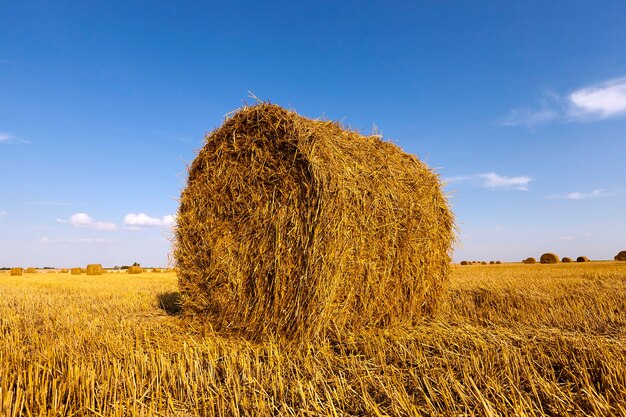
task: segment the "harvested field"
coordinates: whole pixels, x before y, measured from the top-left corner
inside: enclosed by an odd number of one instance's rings
[[[414,326],[345,333],[341,340],[322,340],[293,351],[274,342],[252,343],[197,328],[181,318],[177,280],[173,273],[146,273],[131,277],[125,274],[107,274],[96,280],[86,276],[36,274],[28,279],[6,275],[0,282],[0,359],[0,415],[11,417],[22,415],[176,415],[195,416],[228,415],[448,415],[605,416],[625,414],[626,367],[626,262],[560,263],[547,269],[544,265],[503,264],[498,266],[453,267],[449,289],[435,318]]]

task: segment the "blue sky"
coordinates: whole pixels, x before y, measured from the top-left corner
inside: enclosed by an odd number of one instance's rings
[[[419,157],[445,177],[461,233],[454,259],[515,261],[551,250],[561,255],[608,259],[626,247],[626,4],[622,1],[507,1],[313,2],[303,5],[292,2],[45,2],[4,0],[0,8],[0,266],[71,266],[97,262],[110,266],[139,262],[147,266],[166,266],[170,249],[171,222],[189,165],[205,134],[222,124],[224,115],[248,101],[248,91],[265,100],[292,108],[309,117],[326,116],[369,134],[375,125],[385,137]]]

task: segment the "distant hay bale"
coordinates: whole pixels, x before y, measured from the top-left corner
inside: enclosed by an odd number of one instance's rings
[[[437,306],[450,272],[450,252],[453,239],[453,219],[439,177],[418,159],[377,136],[366,137],[343,128],[335,122],[308,119],[275,105],[261,104],[241,109],[205,138],[205,144],[190,168],[186,187],[181,194],[177,223],[174,255],[177,265],[183,313],[203,318],[217,329],[232,329],[254,340],[270,333],[300,340],[332,331],[413,323],[434,312]]]
[[[36,273],[38,272],[36,268],[32,267],[28,267],[24,272],[25,273]]]
[[[501,264],[503,262],[499,261],[494,262],[497,264]]]
[[[615,261],[626,261],[626,251],[620,251],[614,258]]]
[[[461,261],[461,263],[459,264],[464,265],[470,265],[470,262],[466,261]]]
[[[522,261],[522,263],[527,264],[535,264],[536,262],[535,258],[531,257],[528,258]]]
[[[545,253],[541,255],[540,259],[540,263],[543,264],[555,264],[559,262],[559,258],[556,254],[552,253]]]
[[[61,269],[60,272],[63,273],[69,273],[69,269]]]
[[[142,267],[138,266],[131,266],[127,269],[127,273],[132,274],[140,274],[145,271],[144,270]]]
[[[82,273],[82,272],[81,268],[71,268],[71,275],[81,275]]]
[[[579,256],[578,258],[577,256],[576,262],[582,263],[585,262],[589,262],[589,259],[585,256]]]
[[[102,265],[100,264],[88,264],[86,270],[86,274],[89,275],[102,275],[103,271]]]
[[[489,264],[491,265],[493,265],[497,262],[493,261],[490,261]]]
[[[159,268],[153,268],[151,272],[156,273],[161,273],[161,269]]]
[[[14,267],[10,269],[10,275],[13,276],[19,276],[23,275],[23,268],[19,267]]]
[[[482,261],[481,264],[482,265],[487,265],[487,262],[486,261]]]
[[[571,263],[572,261],[572,259],[568,257],[563,257],[561,261],[561,262],[566,263]]]

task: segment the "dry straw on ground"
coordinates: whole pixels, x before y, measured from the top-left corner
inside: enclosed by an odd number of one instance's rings
[[[589,259],[585,256],[581,256],[577,257],[576,261],[580,263],[583,262],[589,262]]]
[[[13,267],[12,269],[11,267],[10,274],[12,276],[21,276],[23,273],[23,269],[20,267]]]
[[[522,261],[522,263],[527,264],[535,264],[536,262],[535,258],[531,257],[528,258]]]
[[[142,267],[138,266],[131,266],[127,269],[127,273],[132,274],[139,274],[145,271],[144,270]]]
[[[614,258],[614,260],[619,261],[626,261],[626,251],[620,251]]]
[[[566,263],[571,263],[572,261],[572,259],[568,257],[563,257],[561,261],[561,262]]]
[[[82,273],[82,272],[81,268],[71,268],[71,275],[81,275]]]
[[[100,264],[88,264],[86,270],[86,274],[89,275],[102,275],[103,271],[102,265]]]
[[[559,262],[559,258],[556,254],[552,253],[545,253],[541,255],[540,259],[540,263],[543,264],[554,264]]]
[[[415,157],[377,136],[367,137],[345,129],[335,122],[308,119],[275,105],[261,104],[241,109],[205,138],[206,142],[190,168],[187,185],[181,196],[177,222],[175,251],[184,313],[204,317],[214,328],[235,330],[253,340],[270,334],[303,339],[332,330],[414,323],[436,308],[450,271],[450,250],[453,239],[453,220],[439,177]]]

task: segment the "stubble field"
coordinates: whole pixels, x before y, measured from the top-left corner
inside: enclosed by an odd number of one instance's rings
[[[15,276],[0,272],[0,416],[110,416],[355,415],[486,415],[536,416],[545,415],[626,415],[626,262],[595,262],[582,264],[455,266],[446,299],[437,317],[416,328],[403,328],[344,334],[339,340],[326,340],[298,349],[282,347],[279,343],[254,344],[214,334],[197,324],[182,320],[176,309],[177,285],[174,273],[112,274],[97,276],[40,273]]]

